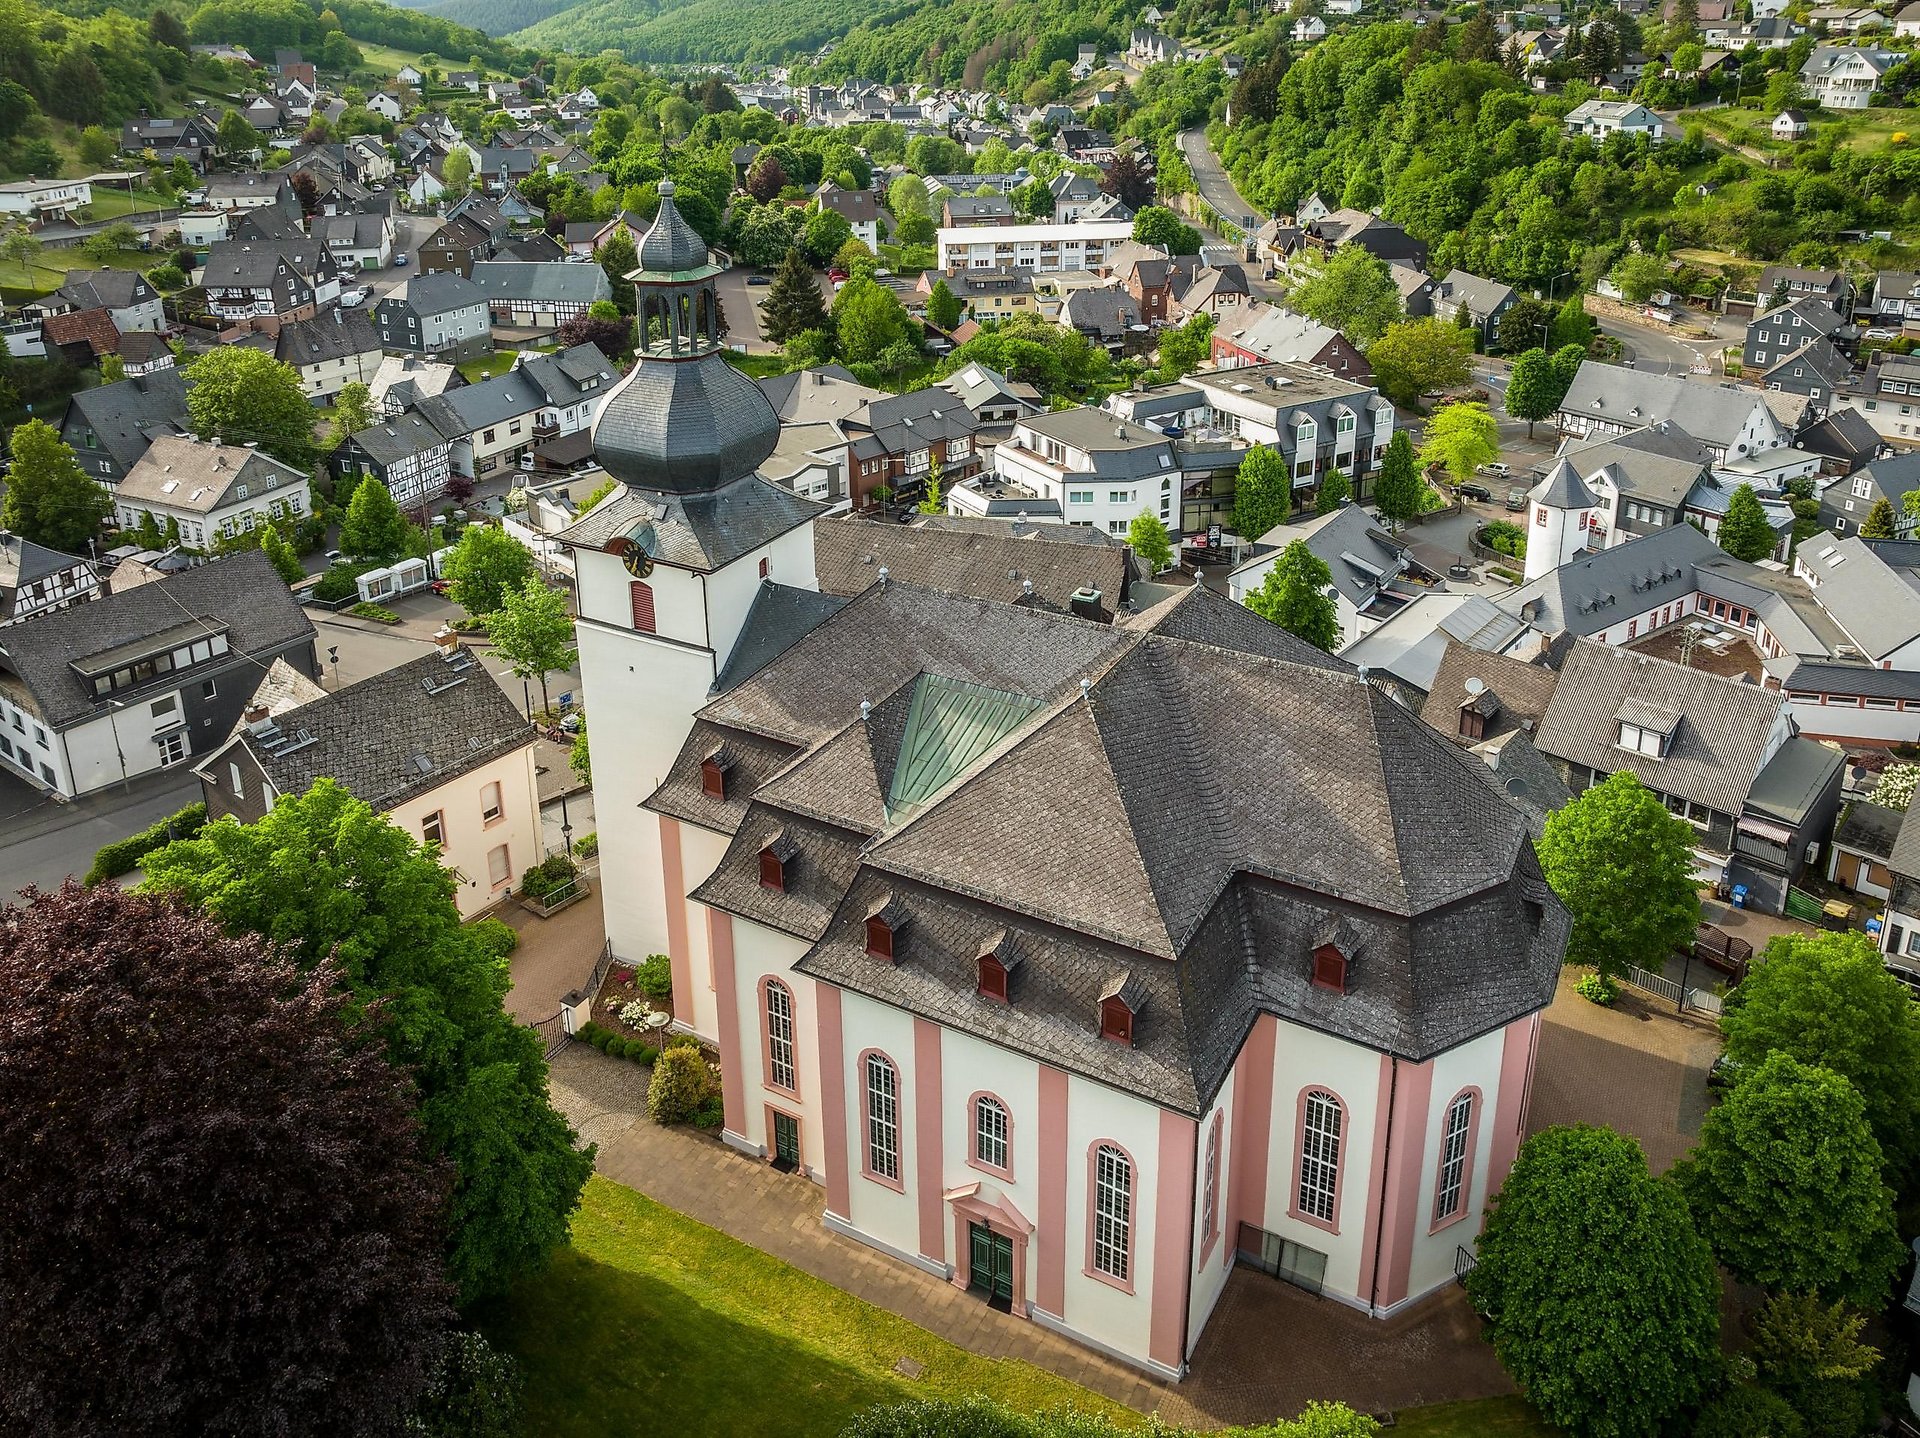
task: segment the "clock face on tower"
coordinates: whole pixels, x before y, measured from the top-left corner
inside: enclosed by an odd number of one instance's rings
[[[625,567],[634,578],[644,579],[650,575],[654,567],[653,552],[657,545],[657,534],[652,523],[643,523],[628,534],[613,541],[609,547],[620,556]]]

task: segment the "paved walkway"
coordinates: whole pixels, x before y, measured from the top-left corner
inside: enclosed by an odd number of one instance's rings
[[[589,877],[590,896],[550,918],[542,918],[511,902],[500,907],[497,915],[520,933],[521,941],[510,959],[511,986],[506,1001],[507,1010],[523,1022],[536,1023],[557,1013],[562,997],[580,986],[591,973],[604,945],[604,924],[597,872]]]
[[[1717,1026],[1704,1015],[1677,1016],[1665,1002],[1623,985],[1619,1002],[1609,1010],[1580,998],[1572,987],[1581,970],[1563,971],[1556,1001],[1545,1015],[1529,1118],[1529,1132],[1576,1121],[1607,1126],[1639,1138],[1655,1173],[1665,1171],[1695,1143],[1708,1105],[1707,1072],[1721,1047]]]

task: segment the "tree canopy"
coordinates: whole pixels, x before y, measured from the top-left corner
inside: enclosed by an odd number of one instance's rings
[[[223,933],[214,921],[157,897],[72,883],[0,916],[0,1063],[8,1094],[0,1115],[0,1230],[0,1427],[8,1431],[324,1435],[392,1431],[425,1388],[452,1313],[441,1253],[449,1168],[427,1151],[407,1074],[384,1062],[362,1015],[344,1014],[335,969],[324,962],[301,975],[260,936]]]
[[[1734,490],[1719,528],[1718,539],[1721,547],[1736,558],[1751,561],[1767,558],[1773,551],[1778,539],[1752,485],[1743,483]]]
[[[305,473],[314,460],[314,412],[294,368],[257,349],[225,346],[210,350],[186,367],[188,416],[196,435],[202,439],[218,438],[231,445],[255,441],[264,452]]]
[[[1130,522],[1127,543],[1151,574],[1156,574],[1170,566],[1173,561],[1173,549],[1166,526],[1150,511],[1144,510]]]
[[[1247,593],[1245,600],[1246,607],[1319,649],[1330,653],[1340,641],[1337,603],[1328,591],[1332,582],[1331,568],[1311,552],[1304,540],[1295,539],[1286,546],[1262,580],[1260,587]]]
[[[102,523],[114,512],[111,495],[79,466],[71,449],[60,439],[57,429],[43,420],[31,419],[11,431],[10,442],[12,462],[0,511],[0,527],[45,547],[65,553],[87,555],[88,541],[100,537]]]
[[[496,654],[507,662],[516,677],[539,680],[543,709],[551,711],[546,682],[549,674],[570,669],[579,655],[574,643],[574,624],[564,592],[551,587],[538,574],[527,577],[519,588],[506,590],[497,609],[489,613],[488,636]]]
[[[1721,1022],[1728,1055],[1741,1066],[1757,1068],[1774,1052],[1784,1053],[1804,1064],[1831,1070],[1850,1081],[1865,1103],[1867,1116],[1896,1181],[1913,1173],[1920,1150],[1920,1011],[1901,982],[1888,972],[1872,940],[1859,933],[1822,933],[1774,938],[1740,985],[1730,992]]]
[[[1632,771],[1620,770],[1550,815],[1536,849],[1545,878],[1570,912],[1573,922],[1565,960],[1615,976],[1631,965],[1659,971],[1668,953],[1693,941],[1701,910],[1693,875],[1694,832],[1686,822],[1671,815],[1657,795],[1642,785]]]
[[[1374,488],[1375,502],[1382,516],[1392,524],[1404,523],[1421,512],[1426,486],[1419,472],[1411,439],[1404,430],[1396,429],[1388,445]]]
[[[1677,1188],[1649,1173],[1644,1155],[1633,1139],[1585,1125],[1544,1129],[1524,1142],[1478,1241],[1478,1261],[1466,1278],[1468,1294],[1489,1320],[1489,1335],[1501,1362],[1547,1421],[1577,1438],[1646,1438],[1699,1399],[1718,1368],[1719,1280],[1707,1242],[1697,1233]]]
[[[1464,482],[1482,465],[1497,459],[1500,451],[1498,425],[1485,404],[1476,401],[1450,404],[1436,410],[1429,420],[1419,454],[1422,465],[1443,467],[1455,484]]]
[[[1471,377],[1472,336],[1458,327],[1430,316],[1391,324],[1367,350],[1367,358],[1380,391],[1398,404],[1411,405],[1422,395],[1463,385]]]
[[[796,246],[786,250],[773,277],[762,311],[766,337],[775,344],[784,344],[796,335],[810,331],[825,331],[828,326],[827,311],[812,269],[804,252]]]
[[[1271,447],[1255,444],[1242,458],[1237,471],[1233,519],[1234,530],[1244,540],[1252,542],[1289,518],[1293,507],[1291,475],[1282,454]]]
[[[506,963],[461,923],[453,895],[456,878],[434,852],[331,781],[322,778],[303,795],[285,796],[256,824],[216,823],[147,857],[144,889],[204,907],[231,934],[255,933],[285,948],[303,968],[332,957],[355,1013],[380,1000],[371,1020],[392,1062],[410,1071],[419,1090],[419,1112],[434,1152],[451,1161],[455,1174],[446,1263],[464,1302],[499,1291],[544,1264],[551,1250],[566,1239],[569,1219],[591,1168],[593,1149],[576,1150],[573,1132],[547,1101],[547,1067],[539,1038],[505,1013]]]
[[[386,486],[377,479],[363,476],[354,487],[340,531],[340,546],[343,552],[361,559],[378,563],[391,563],[407,553],[413,528],[398,508]]]
[[[469,525],[443,563],[443,575],[449,582],[448,595],[471,615],[490,616],[503,608],[508,596],[539,580],[537,566],[532,551],[502,528],[484,524]]]
[[[1883,1156],[1866,1117],[1865,1102],[1849,1082],[1833,1071],[1801,1064],[1789,1054],[1774,1051],[1755,1071],[1741,1074],[1731,1092],[1706,1116],[1699,1145],[1673,1174],[1717,1257],[1742,1281],[1770,1288],[1842,1298],[1869,1309],[1879,1307],[1906,1252],[1896,1233],[1892,1190],[1885,1185]]]
[[[1401,296],[1386,263],[1357,244],[1341,246],[1319,270],[1293,289],[1287,300],[1291,308],[1339,331],[1351,343],[1365,350],[1403,316]]]

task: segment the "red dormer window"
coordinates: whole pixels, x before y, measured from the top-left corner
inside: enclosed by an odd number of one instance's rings
[[[762,850],[759,856],[759,882],[763,888],[774,891],[785,892],[785,866],[783,860],[769,847]]]
[[[717,800],[727,799],[727,777],[733,762],[731,755],[723,748],[706,756],[701,762],[700,768],[702,792],[706,797]]]
[[[866,951],[868,955],[890,961],[894,955],[894,928],[884,916],[874,915],[866,920]]]
[[[1343,993],[1347,990],[1347,956],[1334,944],[1323,944],[1313,951],[1313,973],[1312,982],[1315,987]]]
[[[983,953],[978,960],[978,992],[984,997],[1002,1002],[1009,1002],[1009,974],[997,956],[991,953]]]
[[[1100,1036],[1106,1040],[1131,1045],[1133,1038],[1134,1013],[1120,996],[1112,996],[1102,999],[1100,1009]]]

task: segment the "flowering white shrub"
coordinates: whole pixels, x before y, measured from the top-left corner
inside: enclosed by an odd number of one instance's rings
[[[618,1012],[619,1018],[628,1025],[636,1026],[641,1024],[650,1011],[650,1006],[642,1000],[634,1000],[623,1005]]]
[[[1894,810],[1907,810],[1920,783],[1920,765],[1903,764],[1889,766],[1883,773],[1870,799],[1874,803]]]

